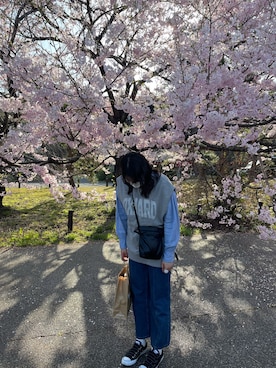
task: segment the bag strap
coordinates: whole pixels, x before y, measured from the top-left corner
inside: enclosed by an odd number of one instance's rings
[[[132,198],[133,206],[134,210],[137,223],[138,227],[138,230],[140,230],[140,223],[139,222],[137,213],[133,194],[132,192]]]
[[[133,206],[134,210],[137,223],[138,227],[138,231],[140,231],[140,226],[137,213],[133,194],[132,192],[132,198]],[[179,261],[179,258],[177,252],[174,253],[174,254],[177,261]]]

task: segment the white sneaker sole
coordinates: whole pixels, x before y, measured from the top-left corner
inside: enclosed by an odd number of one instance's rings
[[[122,358],[121,363],[124,366],[129,367],[135,365],[141,356],[142,356],[149,351],[148,350],[147,347],[140,355],[137,359],[130,361],[124,361],[124,358],[128,359],[130,358],[124,357]]]

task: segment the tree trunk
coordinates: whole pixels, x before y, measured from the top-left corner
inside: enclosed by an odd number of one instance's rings
[[[0,208],[3,207],[3,200],[4,196],[6,193],[6,191],[5,186],[3,186],[0,182]]]

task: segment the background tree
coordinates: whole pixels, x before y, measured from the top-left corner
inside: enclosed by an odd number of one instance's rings
[[[249,217],[261,226],[259,230],[271,236],[275,219],[275,174],[267,169],[275,154],[275,115],[274,110],[275,72],[275,3],[271,0],[240,1],[236,0],[169,1],[65,1],[20,1],[0,2],[1,20],[1,91],[0,108],[9,119],[0,138],[0,165],[4,171],[13,166],[27,177],[37,174],[54,188],[60,176],[74,177],[75,163],[83,158],[107,163],[129,149],[142,150],[152,161],[168,163],[168,169],[175,172],[180,182],[192,174],[200,172],[205,184],[204,192],[209,191],[208,200],[198,197],[206,211],[200,222],[183,216],[183,221],[192,221],[194,226],[208,226],[215,221],[229,227],[238,227],[246,215],[242,211],[242,203],[247,196],[246,188],[250,185],[259,195]],[[252,161],[253,170],[244,177],[239,170]],[[260,212],[256,202],[264,197],[265,203]]]
[[[273,19],[275,10],[271,1],[200,1],[198,2],[186,2],[188,9],[175,13],[172,22],[175,26],[174,39],[177,58],[173,68],[171,99],[172,111],[179,139],[182,133],[182,140],[190,157],[195,156],[193,162],[203,162],[206,168],[211,167],[214,175],[208,175],[210,188],[214,188],[213,194],[215,201],[209,208],[216,204],[209,213],[210,218],[228,226],[239,226],[239,220],[242,216],[240,204],[242,200],[246,200],[245,188],[250,186],[254,191],[258,192],[257,196],[262,197],[263,190],[270,193],[270,199],[266,198],[266,211],[251,211],[250,216],[258,216],[262,224],[275,224],[275,166],[273,162],[275,155],[275,48],[275,24]],[[240,175],[240,167],[245,165],[252,162],[250,175]],[[209,151],[216,152],[216,159],[208,160]],[[256,171],[256,163],[260,165]]]

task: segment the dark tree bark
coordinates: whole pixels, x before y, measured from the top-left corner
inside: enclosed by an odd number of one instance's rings
[[[0,208],[3,207],[3,200],[4,196],[6,193],[6,191],[5,186],[3,186],[0,182]]]

